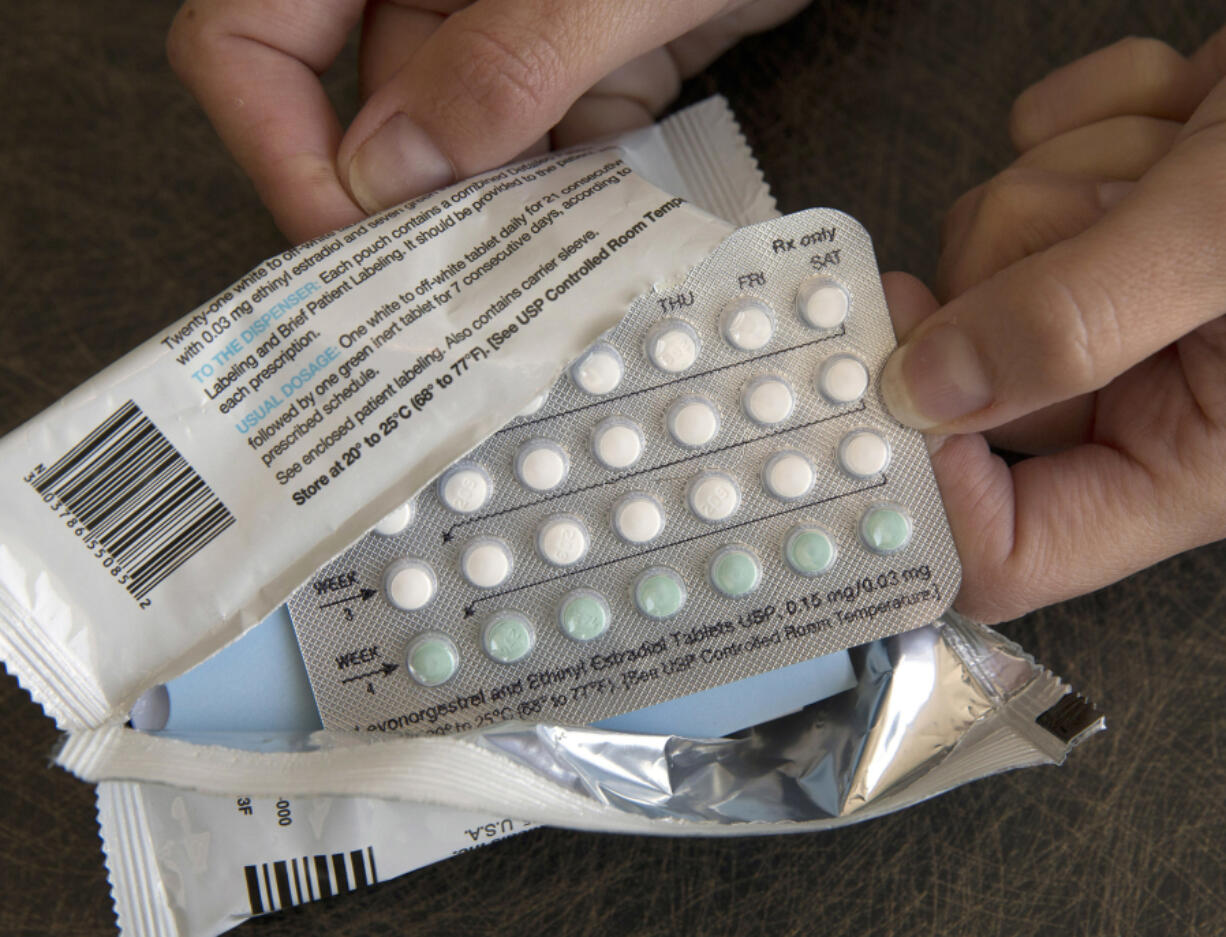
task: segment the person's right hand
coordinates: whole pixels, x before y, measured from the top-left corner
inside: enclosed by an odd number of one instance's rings
[[[368,214],[507,162],[524,153],[565,146],[647,124],[677,96],[681,80],[698,71],[745,35],[779,24],[806,4],[805,0],[362,0],[187,0],[176,18],[167,41],[172,66],[199,101],[284,233],[296,243],[357,221]],[[319,80],[343,48],[347,35],[360,20],[363,26],[360,73],[364,105],[347,130],[342,128]]]
[[[943,307],[914,278],[890,277],[886,286],[901,343],[882,373],[882,393],[897,419],[932,435],[933,464],[965,570],[957,608],[989,623],[1095,589],[1174,554],[1226,536],[1226,40],[1225,29],[1189,60],[1154,41],[1127,40],[1058,70],[1018,98],[1011,129],[1022,155],[1012,168],[962,199],[951,213],[939,278]],[[987,441],[1035,456],[1010,466],[990,452]]]

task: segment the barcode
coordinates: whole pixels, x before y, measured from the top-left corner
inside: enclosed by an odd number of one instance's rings
[[[368,845],[364,850],[360,849],[328,855],[305,856],[244,867],[246,886],[252,915],[274,911],[366,887],[378,883],[373,848]]]
[[[123,573],[120,580],[133,596],[140,600],[235,521],[228,509],[136,404],[130,400],[36,478],[32,485],[47,501],[53,496],[108,554]]]

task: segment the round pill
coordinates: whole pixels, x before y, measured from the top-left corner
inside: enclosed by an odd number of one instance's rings
[[[373,531],[378,535],[387,537],[397,535],[407,528],[414,516],[414,505],[412,501],[407,501],[387,514],[374,526]]]
[[[572,380],[581,391],[591,395],[602,395],[612,392],[620,383],[624,373],[624,365],[620,355],[611,345],[601,342],[595,345],[571,366],[570,372]]]
[[[526,417],[534,415],[543,407],[548,398],[548,389],[533,397],[518,414],[519,417]]]
[[[129,713],[129,721],[134,729],[144,732],[151,732],[163,730],[169,721],[170,711],[170,698],[168,690],[164,684],[157,684],[142,694],[135,703]]]
[[[580,518],[569,514],[555,514],[545,519],[538,528],[536,540],[537,549],[542,559],[553,565],[563,567],[572,565],[582,560],[589,550],[590,538],[586,526]]]
[[[803,576],[814,576],[826,571],[831,567],[837,555],[837,549],[832,539],[824,529],[810,525],[799,525],[789,530],[784,543],[784,556],[787,563],[794,571]]]
[[[614,470],[626,469],[637,463],[642,454],[644,445],[644,437],[638,425],[628,419],[614,416],[606,418],[596,425],[593,431],[592,451],[595,457],[604,467]]]
[[[860,518],[859,533],[862,541],[869,550],[881,554],[892,554],[901,551],[909,544],[913,530],[912,520],[908,512],[899,505],[885,502],[879,502],[871,505]]]
[[[435,687],[445,683],[455,675],[459,666],[459,653],[454,644],[447,636],[434,632],[427,632],[419,635],[410,642],[406,652],[406,663],[409,674],[418,683],[427,687]]]
[[[775,453],[767,460],[764,466],[762,476],[764,486],[770,494],[782,500],[792,500],[805,496],[812,488],[815,481],[815,470],[809,459],[797,450],[784,450]]]
[[[819,369],[817,381],[819,393],[833,404],[847,404],[859,400],[867,390],[869,379],[867,367],[855,356],[848,354],[837,354],[826,359]]]
[[[662,532],[665,521],[665,516],[663,508],[657,499],[645,492],[630,492],[618,500],[614,505],[612,522],[614,531],[624,540],[633,544],[641,544],[649,542]]]
[[[384,592],[390,604],[404,611],[416,611],[428,605],[434,597],[437,587],[437,580],[431,566],[422,560],[405,558],[395,561],[386,568],[383,578]]]
[[[762,575],[762,568],[757,556],[747,547],[740,545],[730,545],[721,548],[714,553],[708,565],[708,574],[712,586],[723,595],[732,598],[737,598],[749,594],[758,588]]]
[[[596,639],[607,631],[611,620],[611,613],[607,602],[601,594],[591,589],[576,589],[566,594],[560,602],[558,612],[558,624],[562,633],[573,640],[583,642]]]
[[[538,438],[529,440],[521,445],[517,451],[515,459],[515,474],[520,483],[531,490],[540,492],[552,490],[564,483],[569,471],[569,459],[565,451],[557,443],[547,439]]]
[[[673,569],[666,567],[652,567],[641,573],[634,582],[632,589],[633,600],[637,609],[647,617],[660,620],[670,618],[680,612],[684,605],[687,597],[686,587],[680,575]]]
[[[700,345],[696,331],[687,323],[678,319],[666,319],[655,324],[648,332],[646,343],[646,350],[648,358],[655,367],[667,373],[674,374],[683,372],[692,366],[697,361]]]
[[[461,573],[471,585],[480,588],[494,588],[506,581],[510,575],[512,567],[512,558],[510,550],[506,543],[500,539],[492,537],[479,537],[467,543],[461,555],[460,562]]]
[[[798,289],[796,296],[796,309],[801,319],[812,328],[828,330],[836,328],[845,321],[849,308],[849,297],[843,286],[829,277],[817,276],[805,280]]]
[[[441,476],[438,483],[438,493],[440,499],[447,508],[458,513],[467,514],[477,512],[488,503],[493,491],[493,484],[489,475],[483,467],[471,462],[463,462],[455,465]]]
[[[724,472],[708,471],[696,475],[687,486],[687,503],[692,513],[701,520],[710,523],[717,523],[728,518],[739,508],[741,501],[741,493],[735,480]]]
[[[883,472],[889,465],[891,454],[889,445],[886,439],[874,431],[865,429],[852,431],[843,437],[837,448],[837,461],[845,473],[857,478],[867,478]]]
[[[491,617],[484,626],[482,634],[482,645],[487,655],[497,663],[510,664],[524,659],[533,649],[535,641],[535,634],[533,626],[526,616],[519,612],[511,610],[502,610]]]
[[[729,345],[741,351],[757,351],[766,346],[773,336],[775,327],[774,315],[769,305],[762,300],[750,297],[740,297],[726,305],[721,315],[721,333]]]
[[[673,439],[680,445],[687,448],[698,448],[706,445],[712,441],[719,431],[720,421],[718,410],[710,399],[699,395],[685,395],[675,400],[667,412],[666,421],[668,430]]]
[[[760,425],[768,426],[777,425],[790,417],[794,408],[794,396],[791,388],[787,381],[776,375],[764,375],[750,381],[743,390],[742,403],[744,411],[749,418]]]

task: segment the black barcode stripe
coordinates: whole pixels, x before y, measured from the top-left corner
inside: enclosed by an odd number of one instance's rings
[[[295,903],[290,888],[287,866],[284,860],[273,862],[274,875],[280,908],[290,907]]]
[[[354,883],[355,890],[359,888],[364,888],[368,885],[364,858],[362,850],[353,850],[350,854],[351,862],[353,867]]]
[[[210,496],[205,492],[199,492],[190,500],[182,504],[178,510],[162,519],[161,523],[145,532],[139,540],[127,543],[125,553],[130,556],[135,570],[156,569],[158,559],[170,560],[181,542],[193,542],[198,535],[198,528],[211,530],[214,523],[227,517],[223,506],[205,504]]]
[[[51,493],[127,575],[126,589],[140,600],[235,522],[232,514],[187,461],[133,401],[128,401],[36,478],[33,488],[45,497]]]
[[[154,491],[131,512],[134,516],[119,527],[99,539],[115,551],[128,551],[148,533],[174,512],[188,499],[204,488],[203,484],[188,468],[180,471]]]
[[[327,857],[322,855],[315,855],[314,861],[319,884],[320,894],[321,898],[328,898],[333,894]]]
[[[42,495],[97,448],[99,441],[112,435],[118,427],[132,418],[135,413],[139,412],[132,400],[128,402],[65,454],[40,476],[34,488]]]
[[[93,528],[99,527],[102,517],[124,504],[134,490],[140,490],[135,484],[149,474],[151,465],[153,474],[170,463],[172,459],[168,446],[161,445],[149,426],[145,432],[136,434],[136,438],[118,437],[109,457],[100,460],[64,487],[61,499],[76,504],[79,518]],[[121,464],[127,468],[122,474],[117,474],[115,468]]]
[[[260,886],[258,874],[255,866],[249,865],[244,868],[249,903],[253,914],[263,914],[264,908],[260,893]]]
[[[244,879],[248,902],[253,915],[280,910],[315,900],[317,891],[319,898],[326,898],[378,884],[373,847],[368,846],[345,853],[297,857],[244,866]]]
[[[130,591],[138,598],[142,598],[168,576],[190,559],[218,535],[234,523],[234,518],[222,504],[218,503],[205,515],[199,518],[148,562],[136,570],[132,578]]]
[[[147,459],[143,459],[144,453],[134,453],[134,460],[125,464],[126,472],[123,477],[115,477],[108,491],[98,488],[97,497],[102,507],[90,521],[99,537],[119,537],[134,515],[140,516],[146,505],[166,497],[166,492],[173,488],[184,475],[184,470],[191,471],[173,450],[164,451],[160,449],[147,454]]]
[[[332,863],[335,874],[337,893],[347,892],[351,890],[349,882],[344,853],[332,854]]]

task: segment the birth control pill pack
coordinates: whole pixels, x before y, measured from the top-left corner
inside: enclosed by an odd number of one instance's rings
[[[877,376],[896,344],[869,237],[859,223],[839,212],[816,208],[738,230],[676,286],[661,286],[636,300],[626,316],[511,423],[495,433],[297,590],[288,603],[323,724],[338,730],[450,733],[513,719],[584,725],[785,667],[925,624],[946,610],[958,592],[961,571],[922,437],[894,421],[880,401]]]

